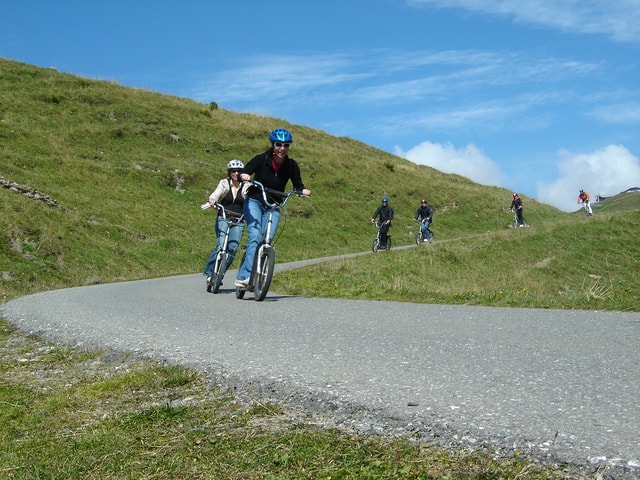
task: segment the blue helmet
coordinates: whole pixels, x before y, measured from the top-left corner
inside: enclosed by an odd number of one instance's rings
[[[387,197],[383,197],[381,201],[383,202],[381,203],[388,203],[388,199]]]
[[[288,130],[284,129],[276,129],[271,132],[269,138],[271,142],[282,142],[291,143],[293,142],[293,138],[291,134]]]

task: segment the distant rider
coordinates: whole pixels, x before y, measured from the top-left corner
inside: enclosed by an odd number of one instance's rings
[[[590,197],[589,193],[582,189],[580,189],[578,199],[578,203],[580,203],[584,206],[585,212],[587,216],[592,216],[593,214],[592,207],[591,209],[590,202]]]
[[[515,211],[516,217],[516,225],[519,227],[525,227],[525,221],[523,215],[523,207],[521,199],[517,193],[513,193],[513,199],[510,207],[511,211]]]
[[[429,242],[431,239],[431,233],[429,227],[432,222],[433,214],[434,213],[432,207],[428,204],[427,200],[423,198],[420,206],[416,211],[414,216],[414,220],[418,220],[420,217],[421,224],[420,226],[424,240],[424,242]]]
[[[375,222],[377,217],[379,218],[380,230],[380,237],[381,247],[386,247],[387,243],[388,235],[388,231],[391,225],[391,222],[394,216],[394,210],[389,206],[387,196],[381,199],[382,204],[375,211],[371,218],[371,222]]]

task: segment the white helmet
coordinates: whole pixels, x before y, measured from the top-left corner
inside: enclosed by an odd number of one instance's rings
[[[233,159],[228,162],[227,166],[227,170],[236,169],[242,169],[244,168],[244,164],[241,160],[235,159]]]

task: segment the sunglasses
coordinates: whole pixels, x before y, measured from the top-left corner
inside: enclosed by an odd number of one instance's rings
[[[278,142],[274,142],[274,146],[276,147],[280,147],[289,148],[291,144],[289,143]]]
[[[240,173],[240,170],[230,170],[230,173]]]

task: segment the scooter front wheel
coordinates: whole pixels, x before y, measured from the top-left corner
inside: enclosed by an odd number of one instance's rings
[[[262,301],[266,297],[273,275],[275,264],[275,250],[271,247],[264,247],[261,252],[258,261],[254,284],[254,299],[257,301]]]
[[[226,270],[228,255],[227,253],[220,253],[217,258],[214,266],[214,270],[211,276],[211,281],[210,283],[211,287],[210,291],[214,294],[218,292],[222,283]]]

